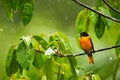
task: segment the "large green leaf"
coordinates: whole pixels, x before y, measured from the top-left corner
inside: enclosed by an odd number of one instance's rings
[[[71,51],[71,47],[69,43],[70,43],[66,35],[60,32],[57,32],[53,34],[49,39],[50,42],[52,46],[54,46],[59,47],[58,51],[59,49],[61,53],[69,53],[70,55]],[[66,72],[67,70],[67,73],[64,75],[62,74],[61,78],[67,79],[69,78],[68,75],[70,76],[71,73],[72,75],[72,79],[75,80],[77,79],[77,74],[75,68],[77,64],[76,59],[74,57],[61,59],[60,58],[56,58],[55,56],[55,61],[62,65],[63,64],[65,63],[70,64],[69,66],[71,70],[69,70],[69,73],[66,68],[66,70],[63,70],[63,72]],[[65,60],[68,59],[68,62]],[[65,77],[66,75],[66,78]]]
[[[47,45],[48,45],[47,41],[42,38],[42,37],[37,35],[33,35],[32,38],[33,38],[45,49],[47,49]]]
[[[32,44],[31,44],[28,46],[27,47],[24,41],[22,41],[19,45],[17,51],[17,59],[19,63],[24,69],[28,69],[30,65],[30,63],[31,65],[34,59],[34,49]]]
[[[77,63],[76,59],[73,57],[68,57],[69,62],[71,67],[72,78],[73,80],[77,80],[78,78],[76,70],[75,70]]]
[[[57,32],[56,34],[58,37],[60,41],[59,43],[61,44],[59,45],[62,52],[65,53],[71,53],[72,49],[70,45],[70,43],[66,35],[60,32]]]
[[[102,4],[102,0],[96,0],[95,9],[99,10],[97,9],[99,9],[99,6],[100,8]]]
[[[44,67],[45,73],[47,80],[54,80],[54,74],[55,76],[54,71],[54,59],[53,58],[49,58],[47,59],[46,59]]]
[[[26,25],[30,22],[33,15],[34,5],[33,7],[34,1],[32,0],[23,0],[25,1],[21,0],[20,0],[20,4],[19,2],[20,8],[20,13],[23,24]]]
[[[76,20],[75,24],[76,28],[76,34],[78,34],[83,31],[84,31],[88,32],[89,26],[89,24],[90,20],[89,22],[88,10],[87,9],[80,11],[80,12],[77,17]]]
[[[20,67],[20,66],[16,58],[17,58],[16,55],[16,51],[15,46],[11,46],[9,49],[6,61],[6,72],[8,76],[10,76],[15,73],[17,72]]]
[[[93,27],[94,27],[97,22],[98,16],[97,14],[91,11],[89,11],[89,15],[90,21]]]
[[[97,22],[94,27],[94,31],[95,31],[97,37],[100,38],[102,37],[105,31],[105,24],[103,20],[102,21],[102,17],[98,16]]]
[[[119,59],[120,57],[120,47],[116,48],[115,47],[116,55]],[[116,45],[120,45],[120,36],[119,34],[117,41],[116,40]]]
[[[69,43],[69,41],[66,35],[60,32],[55,32],[57,33],[52,34],[49,39],[49,42],[48,47],[52,47],[56,49],[62,53],[71,53],[71,47]]]
[[[63,73],[61,73],[59,79],[60,80],[65,80],[65,74]]]
[[[99,7],[99,11],[100,11],[104,14],[110,16],[111,16],[110,11],[105,7]],[[107,27],[109,30],[112,24],[112,21],[106,18],[102,17],[102,19]]]
[[[33,66],[38,69],[41,69],[44,63],[43,57],[41,53],[36,52],[34,57]]]
[[[10,19],[11,20],[13,21],[14,14],[17,9],[18,4],[18,0],[5,0],[5,6],[4,4],[6,11],[7,15]]]

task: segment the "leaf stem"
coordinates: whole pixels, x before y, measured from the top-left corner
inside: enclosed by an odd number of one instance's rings
[[[102,1],[111,9],[116,12],[120,14],[120,11],[114,8],[105,0]]]
[[[120,20],[110,16],[104,14],[96,10],[95,10],[91,7],[84,4],[78,0],[72,0],[75,2],[79,5],[84,7],[94,12],[99,15],[111,20],[116,22],[120,23]]]

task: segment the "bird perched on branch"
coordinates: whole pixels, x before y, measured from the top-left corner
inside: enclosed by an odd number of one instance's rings
[[[81,47],[85,52],[88,56],[88,60],[89,64],[93,64],[94,63],[93,56],[91,52],[92,51],[94,51],[94,47],[91,39],[89,35],[85,32],[81,32],[80,35],[80,39],[79,39]]]

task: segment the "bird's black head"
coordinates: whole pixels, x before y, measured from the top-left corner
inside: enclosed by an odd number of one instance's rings
[[[80,35],[80,37],[85,37],[90,36],[85,32],[81,32]]]

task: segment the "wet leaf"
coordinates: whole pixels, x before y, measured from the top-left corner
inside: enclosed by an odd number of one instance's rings
[[[102,4],[102,0],[96,0],[95,10],[96,8],[98,11],[99,6],[100,8]]]
[[[73,80],[77,80],[78,78],[77,73],[75,69],[75,68],[77,64],[77,62],[75,58],[73,57],[68,57],[69,62],[71,67],[72,78]]]
[[[71,53],[71,47],[69,43],[69,41],[66,35],[60,32],[57,32],[53,34],[49,37],[49,42],[48,47],[50,47],[55,50],[58,51],[60,51],[62,53]]]
[[[20,0],[20,5],[19,3],[20,7],[20,13],[22,21],[25,26],[30,22],[33,15],[34,5],[33,7],[34,1],[32,0],[23,0],[25,1]]]
[[[101,17],[99,15],[97,21],[97,22],[94,27],[94,31],[95,31],[97,38],[99,38],[100,39],[103,35],[105,31],[105,24]]]
[[[32,37],[45,49],[47,49],[47,45],[48,45],[47,41],[42,38],[42,37],[37,35],[33,35]]]
[[[71,53],[72,49],[70,45],[69,41],[66,35],[60,32],[56,32],[54,35],[55,37],[55,41],[57,38],[56,44],[57,42],[57,46],[55,47],[59,47],[60,52],[63,53]]]
[[[93,26],[94,27],[97,22],[98,16],[97,14],[91,11],[89,11],[89,13],[90,21]]]
[[[72,47],[71,49],[70,43],[67,36],[64,34],[60,32],[58,32],[57,35],[60,40],[61,46],[61,47],[63,50],[63,52],[67,53],[71,53],[72,51]]]
[[[88,10],[87,9],[80,11],[80,12],[77,17],[76,20],[75,24],[76,28],[76,34],[78,34],[82,32],[83,31],[88,32],[89,26],[89,22],[90,22],[88,14]]]
[[[32,44],[31,44],[28,46],[26,45],[24,41],[23,41],[18,45],[17,54],[17,59],[20,65],[25,69],[29,69],[30,64],[32,64],[34,59],[34,49]]]
[[[54,80],[54,59],[52,58],[48,58],[45,62],[44,68],[45,72],[45,73],[47,80]]]
[[[16,73],[20,67],[19,63],[18,63],[16,55],[16,51],[15,46],[11,46],[9,49],[6,61],[6,72],[9,77],[11,76],[11,75]]]
[[[42,53],[40,53],[36,52],[34,57],[33,66],[38,69],[41,69],[43,65],[44,61],[43,59],[44,57],[43,58]]]
[[[115,47],[116,55],[119,59],[120,57],[120,47],[116,48]],[[120,36],[119,34],[117,41],[116,40],[116,45],[120,45]]]
[[[64,73],[61,73],[59,79],[60,80],[65,80],[65,76]]]
[[[11,0],[5,0],[5,5],[6,13],[10,20],[13,21],[14,12],[14,8],[13,3],[15,1]]]
[[[112,21],[106,18],[102,17],[102,19],[107,27],[107,29],[111,29],[110,28],[112,24]],[[104,7],[99,7],[99,10],[106,15],[111,16],[111,15],[108,9]]]

